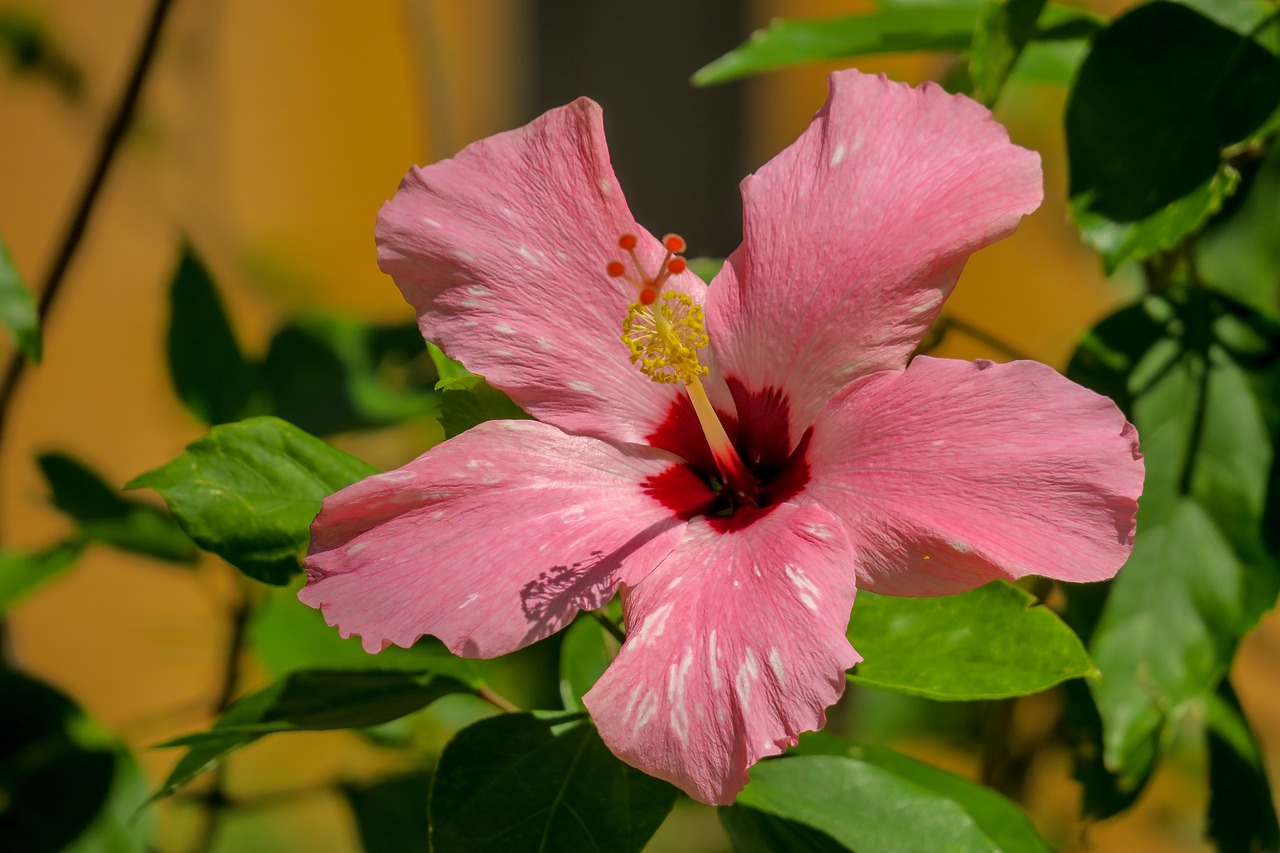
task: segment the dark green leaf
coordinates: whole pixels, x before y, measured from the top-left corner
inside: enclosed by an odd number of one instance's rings
[[[849,629],[850,641],[864,658],[848,677],[856,684],[945,700],[969,700],[1017,696],[1042,691],[1065,680],[1093,674],[1093,668],[1079,638],[1052,611],[1036,605],[1034,596],[1005,582],[995,582],[961,595],[926,598],[889,597],[860,592],[853,611]]]
[[[143,851],[150,828],[145,820],[131,823],[126,820],[146,794],[139,786],[138,768],[126,751],[67,698],[49,687],[12,671],[0,669],[0,782],[0,849],[35,853],[96,850]]]
[[[1146,257],[1168,248],[1199,227],[1235,188],[1236,172],[1224,164],[1223,150],[1258,133],[1280,103],[1280,60],[1252,39],[1224,27],[1186,7],[1171,2],[1155,2],[1137,7],[1100,33],[1081,68],[1067,105],[1066,125],[1073,213],[1089,241],[1101,250],[1110,269],[1131,257]]]
[[[994,105],[1022,52],[1036,32],[1037,22],[1046,4],[1046,0],[986,0],[981,7],[969,51],[969,71],[974,87],[974,98],[989,106]]]
[[[0,324],[12,337],[13,341],[26,358],[37,364],[41,359],[42,351],[41,332],[36,304],[33,294],[26,286],[13,263],[11,256],[4,241],[0,239]]]
[[[52,493],[53,505],[77,522],[80,532],[87,540],[101,542],[132,552],[167,560],[191,563],[198,558],[198,548],[167,513],[140,501],[127,499],[84,464],[65,454],[47,453],[38,456],[38,463]]]
[[[576,620],[564,634],[560,652],[560,691],[565,707],[572,710],[585,710],[580,698],[592,687],[616,654],[619,645],[590,614],[584,614]]]
[[[364,853],[421,853],[429,849],[429,827],[427,807],[432,774],[423,772],[380,780],[368,785],[345,785],[343,789],[355,817]]]
[[[416,416],[437,414],[437,394],[431,390],[435,376],[417,325],[373,326],[342,316],[311,316],[298,319],[275,334],[263,367],[275,414],[318,436],[350,430],[388,425]]]
[[[161,747],[189,747],[152,800],[169,795],[231,753],[268,734],[291,731],[311,731],[360,728],[381,724],[421,709],[447,694],[471,692],[465,684],[429,673],[365,670],[315,670],[295,672],[263,689],[240,699],[226,710],[210,730],[166,741]]]
[[[1208,833],[1222,853],[1245,853],[1280,850],[1280,827],[1263,757],[1229,681],[1224,680],[1208,704],[1206,719],[1208,731],[1210,798],[1208,813]]]
[[[0,550],[0,613],[4,612],[25,594],[71,567],[82,551],[83,542],[77,538],[53,546],[42,551],[32,552]]]
[[[179,397],[191,412],[206,423],[215,424],[230,422],[245,416],[255,385],[254,370],[242,354],[214,284],[206,268],[190,246],[185,246],[171,285],[171,315],[168,336],[169,365],[172,379]]]
[[[604,746],[594,728],[584,721],[569,723],[540,719],[530,714],[507,714],[478,722],[460,732],[447,746],[437,766],[430,801],[432,849],[438,853],[515,853],[562,850],[640,851],[665,818],[674,801],[676,789],[621,762]]]
[[[321,612],[303,604],[297,598],[297,583],[287,587],[270,589],[254,610],[249,627],[248,640],[250,647],[271,675],[279,677],[300,669],[338,668],[343,669],[386,669],[428,671],[455,679],[475,687],[482,685],[481,662],[455,657],[435,638],[425,637],[408,649],[392,645],[375,655],[365,652],[358,637],[343,639],[335,629],[327,624]]]
[[[850,744],[829,736],[803,738],[799,749],[783,758],[766,761],[752,769],[751,781],[739,796],[736,805],[722,812],[737,845],[739,835],[751,834],[760,838],[759,850],[791,849],[768,846],[770,837],[801,842],[800,850],[872,853],[908,850],[984,851],[1049,851],[1048,847],[1018,808],[991,789],[884,748]]]
[[[1132,413],[1133,397],[1130,381],[1137,366],[1155,344],[1165,336],[1165,328],[1172,312],[1159,300],[1151,298],[1122,308],[1106,318],[1083,336],[1067,367],[1066,375],[1072,380],[1109,397],[1127,414]]]
[[[309,527],[324,497],[376,471],[371,466],[276,418],[262,417],[213,428],[209,435],[190,444],[182,455],[160,468],[136,477],[125,488],[152,488],[161,493],[181,527],[200,547],[219,555],[249,575],[267,583],[283,584],[299,569],[298,554],[309,542]]]

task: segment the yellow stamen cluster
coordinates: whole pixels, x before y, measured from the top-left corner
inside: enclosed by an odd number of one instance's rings
[[[705,331],[702,308],[686,294],[667,290],[653,305],[632,304],[623,324],[622,340],[631,352],[630,361],[654,381],[664,384],[683,383],[689,386],[709,371],[699,361],[698,350],[707,345],[709,340]]]

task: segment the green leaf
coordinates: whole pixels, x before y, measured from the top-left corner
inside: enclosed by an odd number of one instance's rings
[[[1252,178],[1240,207],[1225,220],[1212,224],[1195,243],[1197,269],[1204,280],[1217,290],[1274,320],[1280,320],[1280,241],[1275,238],[1280,232],[1280,145],[1277,145]]]
[[[297,598],[298,582],[268,590],[254,609],[248,628],[248,643],[258,659],[272,676],[281,677],[293,671],[307,669],[388,669],[429,672],[450,677],[474,687],[484,685],[480,662],[454,656],[437,640],[426,636],[407,649],[392,644],[375,656],[365,652],[358,637],[342,638],[337,630],[327,624],[322,613],[301,603]]]
[[[0,758],[0,849],[36,853],[63,851],[145,851],[150,829],[149,821],[128,819],[146,794],[137,765],[125,749],[64,695],[15,671],[0,669]]]
[[[299,569],[298,554],[309,542],[309,527],[324,497],[376,471],[376,469],[279,419],[260,417],[214,428],[208,435],[188,445],[184,453],[166,465],[135,478],[125,488],[151,488],[161,493],[181,527],[200,547],[224,558],[247,574],[266,583],[283,584]]]
[[[178,396],[194,415],[209,424],[226,423],[245,416],[256,382],[253,369],[242,354],[214,284],[206,268],[191,246],[185,245],[170,288],[171,315],[168,333],[168,348],[170,372]]]
[[[946,700],[970,700],[1020,696],[1045,690],[1065,680],[1092,675],[1094,670],[1079,638],[1052,611],[1037,605],[1034,596],[1001,580],[960,595],[925,598],[900,598],[859,592],[849,627],[850,641],[864,658],[848,677],[858,685]]]
[[[979,851],[1046,851],[1050,849],[1018,808],[993,790],[884,748],[851,744],[830,736],[805,737],[791,755],[759,763],[752,771],[751,780],[733,807],[719,811],[737,850],[789,849],[873,853],[914,850]],[[804,846],[770,846],[769,836],[799,840]]]
[[[429,808],[432,830],[432,849],[438,853],[515,853],[556,850],[640,851],[671,810],[676,789],[621,762],[605,747],[594,728],[584,721],[563,723],[564,717],[547,720],[528,714],[507,714],[477,722],[457,734],[444,750],[435,772]]]
[[[704,86],[726,82],[743,77],[807,62],[849,58],[870,54],[912,51],[960,51],[970,44],[978,14],[975,9],[939,3],[928,7],[886,8],[868,14],[821,20],[774,20],[767,28],[753,33],[747,42],[697,71],[693,77],[694,85]]]
[[[70,568],[79,556],[83,548],[83,540],[73,539],[52,546],[42,551],[34,552],[0,550],[0,614],[8,609],[24,595],[49,580]]]
[[[718,258],[699,257],[688,260],[688,268],[706,283],[710,284],[715,277],[720,271],[724,263],[724,259]]]
[[[581,701],[583,695],[590,690],[617,653],[618,644],[590,614],[582,614],[564,634],[560,652],[560,692],[566,708],[572,710],[586,710]]]
[[[1162,301],[1153,297],[1120,309],[1103,320],[1083,336],[1067,367],[1066,374],[1068,378],[1110,398],[1127,414],[1132,413],[1133,395],[1130,382],[1137,366],[1158,341],[1165,337],[1170,310]]]
[[[1243,711],[1229,681],[1224,680],[1208,704],[1206,719],[1208,731],[1210,798],[1208,813],[1208,835],[1217,842],[1218,849],[1224,853],[1242,853],[1280,849],[1280,827],[1261,749],[1244,716]]]
[[[974,85],[974,98],[989,106],[995,104],[1023,50],[1035,34],[1037,22],[1046,4],[1046,0],[986,0],[980,9],[969,51],[969,73]]]
[[[1262,545],[1260,526],[1273,447],[1249,384],[1240,370],[1214,348],[1209,359],[1188,352],[1136,401],[1134,412],[1148,471],[1138,522],[1138,534],[1130,560],[1115,579],[1090,644],[1092,656],[1102,675],[1093,692],[1105,727],[1104,757],[1121,790],[1141,785],[1154,766],[1164,728],[1205,703],[1228,670],[1239,640],[1275,602],[1280,583],[1280,572]],[[1193,310],[1186,318],[1190,323],[1204,310]]]
[[[307,316],[295,320],[274,335],[263,367],[274,414],[315,435],[328,435],[342,431],[384,426],[422,415],[437,416],[437,394],[430,388],[435,378],[419,329],[413,324],[374,326],[344,316]]]
[[[960,51],[972,44],[979,13],[978,3],[921,2],[909,4],[883,3],[878,11],[860,15],[822,20],[775,20],[767,28],[753,33],[747,42],[697,71],[693,77],[693,84],[703,86],[727,82],[746,76],[808,62],[843,59],[874,54],[919,51]],[[1081,38],[1090,32],[1094,15],[1067,7],[1049,7],[1036,38]]]
[[[388,722],[418,710],[449,694],[471,692],[465,684],[427,672],[312,670],[293,673],[263,689],[242,698],[225,711],[210,730],[173,739],[158,746],[163,747],[189,747],[152,800],[168,796],[230,754],[271,733],[361,728]]]
[[[127,551],[170,561],[192,563],[198,558],[198,548],[167,513],[140,501],[127,499],[84,464],[65,454],[47,453],[39,456],[37,461],[52,493],[53,505],[77,522],[81,535],[87,540],[105,543]]]
[[[42,356],[41,332],[35,298],[22,279],[13,263],[12,258],[4,241],[0,239],[0,325],[5,328],[18,348],[28,360],[38,363]]]
[[[435,344],[428,344],[428,350],[440,378],[435,387],[443,392],[440,397],[440,422],[446,437],[451,438],[485,421],[505,419],[529,419],[528,415],[505,394],[489,385],[483,378],[469,372],[460,363],[449,358]]]
[[[51,36],[47,24],[26,9],[10,7],[0,10],[0,53],[4,54],[11,69],[17,74],[43,78],[58,89],[67,100],[75,100],[83,91],[84,72]]]
[[[424,771],[385,779],[367,785],[344,785],[343,790],[354,815],[364,853],[420,853],[430,848],[427,806],[432,774]]]
[[[1098,34],[1070,93],[1065,116],[1073,213],[1087,240],[1100,249],[1110,270],[1128,258],[1145,258],[1171,247],[1204,223],[1236,186],[1237,175],[1224,161],[1223,149],[1254,137],[1280,104],[1280,60],[1251,38],[1221,26],[1187,7],[1165,1],[1138,6]]]

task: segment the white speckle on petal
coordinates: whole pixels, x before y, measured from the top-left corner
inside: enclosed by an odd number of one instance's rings
[[[779,687],[785,687],[786,683],[785,673],[782,659],[779,651],[777,647],[771,647],[769,654],[769,663],[777,683]]]
[[[807,577],[801,568],[786,563],[784,570],[787,577],[796,589],[800,600],[803,605],[812,611],[817,612],[816,598],[820,598],[819,590]]]
[[[568,524],[576,523],[582,521],[586,515],[584,508],[580,506],[575,506],[561,513],[560,518],[563,523]]]
[[[432,218],[428,217],[422,217],[420,221],[424,224],[434,228],[440,228],[442,227],[440,223]]]
[[[652,720],[657,710],[658,704],[658,700],[656,694],[652,691],[648,691],[641,700],[639,706],[636,711],[636,717],[633,731],[637,732]]]
[[[474,257],[467,251],[460,249],[456,249],[454,252],[456,259],[464,263],[469,263],[474,260]]]
[[[538,267],[543,267],[544,265],[540,258],[539,258],[526,246],[521,245],[518,250],[518,254],[532,265]]]
[[[473,603],[479,596],[479,593],[473,593],[461,604],[460,604],[458,609],[462,609]]]
[[[733,587],[736,588],[740,588],[740,582],[738,579],[734,579],[733,582]]]
[[[351,556],[357,555],[368,547],[368,542],[356,542],[345,549],[346,555]]]
[[[512,335],[517,334],[516,330],[504,323],[498,323],[493,326],[493,330],[501,334]]]
[[[748,648],[746,652],[746,658],[739,667],[735,679],[735,689],[738,696],[740,705],[745,709],[749,702],[752,682],[758,677],[758,664],[752,650]]]
[[[840,164],[844,158],[846,151],[846,145],[842,142],[837,145],[832,154],[830,160],[830,166],[834,168]]]
[[[611,184],[607,178],[601,178],[598,182],[599,189],[602,194],[607,196],[612,193],[612,188]]]
[[[412,482],[416,479],[416,475],[411,472],[403,470],[394,470],[380,474],[378,478],[381,482],[398,485]]]
[[[466,288],[468,293],[474,296],[483,297],[490,295],[490,290],[485,286],[476,284],[478,285],[471,285]]]
[[[831,530],[826,526],[810,523],[805,523],[800,526],[802,530],[820,541],[830,541],[832,537]]]
[[[466,462],[466,467],[474,469],[477,468],[492,468],[494,463],[487,460],[473,459]]]
[[[948,540],[946,544],[957,553],[963,555],[969,554],[972,550],[969,545],[958,540]]]
[[[574,380],[572,380],[567,383],[568,387],[574,390],[585,393],[596,393],[594,388],[590,383]]]
[[[544,337],[537,337],[537,343],[543,350],[550,351],[554,351],[555,348],[551,341],[550,341]]]
[[[510,220],[514,220],[515,216],[514,212],[509,208],[504,206],[500,209],[501,215]]]
[[[568,262],[572,259],[566,252],[562,251],[557,251],[556,255],[559,260],[563,262]]]
[[[462,308],[475,309],[481,307],[481,303],[474,299],[466,298],[459,301]]]
[[[514,357],[514,353],[510,350],[502,348],[492,350],[495,356],[506,358]]]
[[[666,622],[674,604],[668,603],[656,609],[643,624],[637,638],[643,646],[651,646],[664,632]]]
[[[671,704],[670,721],[673,730],[683,745],[688,745],[689,717],[686,702],[686,684],[687,676],[692,660],[692,650],[687,647],[678,667],[673,663],[669,668],[667,697]]]
[[[718,690],[721,686],[721,676],[717,658],[717,634],[716,630],[712,630],[708,637],[708,654],[712,684],[713,688]]]

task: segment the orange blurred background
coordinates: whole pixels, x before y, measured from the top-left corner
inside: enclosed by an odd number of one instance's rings
[[[136,124],[113,171],[47,329],[45,362],[30,372],[15,406],[0,468],[0,532],[9,547],[40,547],[67,530],[51,507],[33,456],[50,448],[73,453],[119,484],[172,458],[205,429],[180,406],[170,387],[164,349],[168,283],[185,233],[211,266],[245,349],[258,355],[284,316],[305,307],[348,312],[383,321],[408,321],[411,313],[374,263],[373,217],[410,165],[449,156],[465,143],[531,119],[532,0],[269,0],[178,0]],[[70,694],[138,750],[155,785],[178,756],[144,747],[205,725],[217,686],[235,583],[232,569],[211,558],[193,572],[94,547],[75,569],[28,597],[11,616],[16,656],[24,667]],[[34,0],[13,4],[35,12],[86,76],[83,97],[73,102],[39,82],[0,75],[0,231],[27,282],[41,281],[90,165],[97,138],[125,80],[151,4],[141,0]],[[1012,85],[996,111],[1016,141],[1044,154],[1048,201],[1013,237],[973,258],[947,311],[1062,369],[1079,335],[1136,287],[1107,280],[1066,219],[1060,88]],[[1068,755],[1046,754],[1032,772],[1029,808],[1051,844],[1105,851],[1202,849],[1202,769],[1166,767],[1135,810],[1081,833]],[[236,794],[268,793],[335,779],[365,779],[386,760],[354,736],[313,734],[268,739],[232,760],[229,783]],[[228,821],[219,850],[358,850],[352,819],[337,795],[319,789]],[[737,174],[744,175],[798,135],[825,96],[824,68],[811,66],[737,84],[745,132]],[[1280,623],[1273,615],[1244,645],[1234,677],[1247,713],[1260,731],[1273,771],[1280,768],[1280,690],[1276,686]],[[412,425],[336,442],[381,467],[401,464],[436,439],[432,429]],[[653,849],[729,849],[710,809],[682,805],[654,841]],[[758,0],[742,6],[741,25],[756,28],[775,16],[817,17],[858,11],[865,3]],[[672,15],[641,28],[618,28],[608,50],[638,56],[661,48],[686,22]],[[867,60],[856,65],[914,83],[945,73],[944,58],[915,56]],[[194,816],[175,801],[159,807],[158,850],[186,850]],[[977,758],[936,743],[914,742],[900,748],[964,773],[976,773]],[[1009,358],[953,331],[938,354],[964,358]],[[1036,728],[1036,701],[1020,705],[1019,727]],[[679,58],[691,71],[717,54]],[[615,143],[624,118],[605,111]],[[720,34],[713,44],[730,44],[746,33]],[[672,127],[693,119],[673,108]],[[244,688],[263,677],[250,664]],[[667,222],[644,222],[653,231],[673,230]]]

